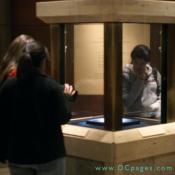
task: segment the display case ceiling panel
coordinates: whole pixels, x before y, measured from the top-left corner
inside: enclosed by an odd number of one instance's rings
[[[146,0],[65,0],[58,1],[40,2],[36,3],[36,11],[37,17],[44,21],[44,22],[53,24],[54,23],[82,23],[86,22],[90,23],[97,22],[130,22],[153,23],[175,23],[175,2],[171,1]]]

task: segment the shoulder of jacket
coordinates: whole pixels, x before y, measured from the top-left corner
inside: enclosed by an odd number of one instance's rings
[[[4,81],[6,82],[3,82],[1,86],[0,87],[0,88],[5,90],[12,89],[14,88],[17,82],[17,78],[15,77],[11,77],[13,78],[8,78],[8,79]]]
[[[46,76],[45,79],[47,85],[50,90],[57,91],[59,90],[64,91],[64,85],[62,85],[54,79],[52,77],[48,76]]]

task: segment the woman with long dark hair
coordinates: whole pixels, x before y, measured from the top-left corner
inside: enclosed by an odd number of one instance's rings
[[[15,77],[16,75],[17,62],[19,57],[25,46],[27,42],[34,40],[31,36],[24,34],[20,34],[22,35],[17,36],[12,42],[8,48],[7,51],[4,56],[0,62],[0,82],[1,86],[4,82],[4,81],[10,77]]]

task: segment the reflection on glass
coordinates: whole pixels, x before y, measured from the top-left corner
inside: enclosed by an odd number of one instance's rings
[[[122,89],[123,93],[123,116],[122,114],[123,120],[133,118],[140,118],[138,123],[139,127],[149,125],[149,122],[145,123],[145,117],[153,122],[159,123],[161,115],[161,74],[160,76],[161,54],[160,50],[161,46],[161,32],[158,28],[162,25],[150,24],[122,23],[122,51],[123,73],[123,85]],[[86,111],[86,116],[98,119],[97,122],[102,120],[104,124],[103,110],[101,110],[103,106],[99,107],[103,103],[104,85],[104,24],[76,24],[74,27],[74,83],[76,88],[79,92],[79,98],[80,100],[77,106],[78,112]],[[135,121],[130,123],[136,127]],[[85,121],[87,119],[83,119],[84,124],[87,125]],[[100,110],[96,109],[98,106]],[[125,126],[124,122],[122,125]],[[137,123],[138,119],[136,119]]]
[[[158,69],[151,67],[151,60],[150,37],[150,25],[134,24],[124,24],[123,37],[123,87],[122,89],[123,93],[124,111],[125,115],[132,117],[143,117],[160,119],[161,113],[161,76]]]

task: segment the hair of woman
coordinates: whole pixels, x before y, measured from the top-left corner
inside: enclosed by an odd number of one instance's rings
[[[8,48],[7,51],[2,59],[0,63],[0,79],[2,82],[5,78],[6,79],[7,74],[11,71],[11,70],[16,69],[18,60],[20,55],[24,48],[27,42],[29,42],[33,40],[34,40],[31,36],[23,34],[22,34],[18,36],[12,41],[12,42]]]

